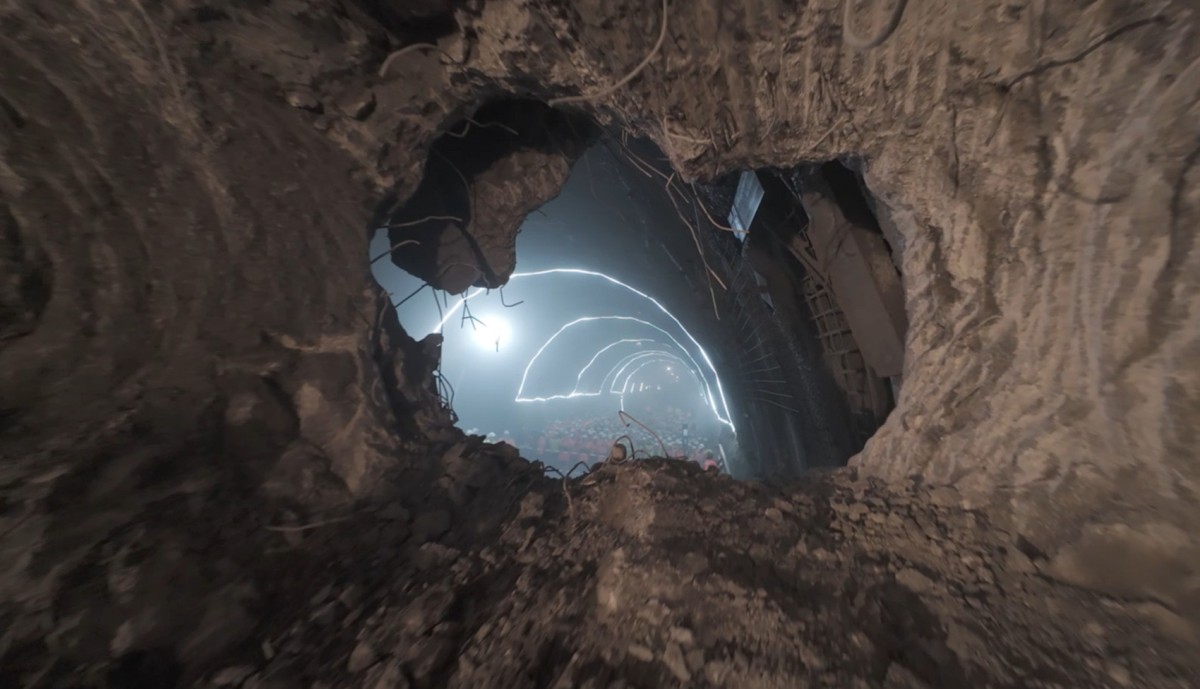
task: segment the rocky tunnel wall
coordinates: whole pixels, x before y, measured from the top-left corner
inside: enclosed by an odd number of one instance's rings
[[[1056,577],[1123,595],[1149,596],[1194,619],[1198,613],[1195,436],[1200,410],[1200,253],[1195,249],[1198,67],[1196,11],[1186,2],[1041,4],[910,2],[894,35],[870,51],[845,46],[840,5],[775,1],[667,3],[668,37],[656,48],[661,7],[658,2],[496,0],[381,12],[372,4],[324,2],[125,4],[80,0],[64,4],[9,3],[0,13],[4,289],[0,373],[6,567],[2,588],[8,611],[50,610],[64,583],[89,576],[89,561],[134,542],[167,543],[179,527],[154,512],[171,498],[194,519],[236,520],[232,503],[270,520],[284,507],[316,509],[369,493],[383,472],[408,469],[417,482],[427,449],[454,439],[427,378],[437,346],[406,339],[369,276],[365,259],[372,204],[389,192],[403,199],[415,189],[431,142],[478,105],[501,94],[547,99],[600,92],[654,51],[641,75],[610,94],[559,103],[655,139],[685,178],[856,155],[880,209],[905,237],[904,271],[910,324],[899,407],[853,464],[882,478],[954,485],[965,504],[986,508],[1049,560]],[[232,563],[202,586],[211,596],[238,597]],[[166,574],[129,594],[163,596]],[[1162,576],[1111,566],[1114,553]],[[853,15],[865,25],[884,22],[881,7]],[[163,631],[151,627],[126,630],[125,642]],[[188,639],[196,654],[215,653],[202,637]],[[414,31],[440,26],[421,48]]]

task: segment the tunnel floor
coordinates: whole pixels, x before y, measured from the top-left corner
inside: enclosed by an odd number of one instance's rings
[[[464,513],[409,511],[393,503],[321,528],[271,534],[306,549],[308,569],[324,561],[319,592],[306,585],[314,569],[278,570],[279,604],[295,609],[292,621],[252,637],[255,651],[208,678],[218,686],[258,688],[306,686],[423,687],[655,687],[672,685],[758,687],[1123,687],[1133,675],[1156,687],[1185,687],[1184,669],[1195,664],[1186,647],[1157,633],[1153,604],[1124,604],[1045,579],[1039,552],[1021,550],[977,512],[962,509],[952,489],[899,489],[841,471],[782,489],[704,472],[687,462],[654,460],[602,465],[580,480],[551,482],[534,469],[513,484],[508,475],[515,458],[488,445],[457,446],[442,459],[446,471],[482,491]],[[1156,654],[1130,654],[1132,641],[1156,648]],[[500,521],[492,511],[509,507],[513,516]]]

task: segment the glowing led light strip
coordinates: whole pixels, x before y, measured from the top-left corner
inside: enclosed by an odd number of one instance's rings
[[[729,419],[729,408],[718,373],[706,351],[677,318],[659,302],[647,294],[621,281],[599,272],[575,268],[555,268],[543,270],[511,274],[510,279],[557,274],[574,274],[598,277],[624,288],[651,302],[677,325],[697,349],[713,376],[725,415],[723,418],[716,406],[716,401],[706,380],[704,384],[708,394],[709,405],[719,421],[729,426],[731,430],[736,430]],[[485,292],[486,288],[478,288],[473,292],[467,294],[462,301],[451,307],[438,324],[434,331],[441,332],[449,318],[468,300]]]
[[[622,374],[633,364],[648,357],[657,355],[659,359],[669,357],[677,361],[687,367],[686,362],[682,361],[679,357],[665,350],[654,350],[633,355],[623,360],[624,363],[618,363],[616,367],[609,371],[610,376],[615,370],[616,374],[612,378],[612,384],[609,389],[610,394],[618,394],[617,386]],[[607,374],[601,384],[602,389],[605,382],[609,379]],[[621,369],[616,371],[617,368]]]
[[[561,399],[572,399],[582,397],[596,397],[602,395],[604,384],[617,368],[632,357],[648,354],[656,354],[669,355],[695,375],[694,371],[689,367],[685,361],[667,350],[658,349],[636,352],[623,358],[612,368],[603,377],[596,391],[592,392],[580,392],[579,387],[583,371],[577,376],[576,386],[571,393],[564,395],[553,395],[545,397],[517,399],[517,401],[549,401]],[[622,342],[639,342],[654,341],[647,339],[634,339],[632,340],[622,340],[609,345],[596,354],[585,368],[593,363],[600,353]],[[613,390],[609,392],[617,392]]]
[[[621,390],[619,400],[619,407],[621,411],[625,411],[624,402],[630,380],[641,370],[647,366],[665,361],[678,360],[676,356],[670,359],[664,359],[660,358],[644,362],[643,364],[632,371],[626,378]],[[614,386],[615,388],[616,378],[614,378]]]
[[[677,362],[685,368],[699,384],[697,388],[698,395],[703,403],[707,401],[702,384],[703,380],[701,376],[684,361],[672,353],[666,352],[662,350],[657,351],[662,352],[668,360],[672,360]],[[613,384],[609,391],[611,394],[617,394],[617,381],[624,370],[630,364],[635,363],[636,359],[627,358],[621,361],[629,361],[613,378]],[[620,393],[622,397],[621,404],[621,409],[624,410],[623,403],[623,399],[627,387],[623,385]],[[640,367],[626,377],[626,385],[632,376]],[[619,362],[613,369],[608,372],[610,376],[616,368],[623,365]],[[607,380],[608,376],[607,374],[604,379]],[[600,387],[603,388],[603,380]],[[650,364],[655,362],[646,362]]]
[[[585,396],[594,396],[599,393],[592,394],[574,393],[567,395],[557,395],[546,397],[537,397],[527,398],[522,396],[529,372],[539,357],[563,332],[576,325],[587,322],[613,320],[637,322],[659,331],[672,341],[693,363],[699,369],[699,364],[677,339],[665,330],[645,320],[628,316],[594,316],[579,318],[562,326],[541,345],[525,367],[518,389],[517,397],[513,401],[520,402],[541,402]]]
[[[629,392],[628,387],[633,377],[640,371],[648,366],[675,360],[674,358],[660,358],[646,361],[629,373],[625,380],[624,384],[622,385],[620,394],[623,395]],[[614,379],[614,387],[616,381]]]
[[[611,378],[614,382],[614,386],[610,388],[610,392],[616,392],[615,387],[616,378],[627,368],[630,363],[647,354],[668,354],[670,350],[657,349],[655,350],[648,350],[631,354],[624,357],[614,364],[602,378],[600,384],[601,390]],[[686,362],[682,362],[691,372],[692,370]]]
[[[593,357],[589,361],[578,373],[575,386],[572,392],[577,392],[582,379],[586,372],[596,361],[603,353],[615,347],[625,343],[636,343],[651,342],[654,340],[647,338],[636,338],[632,339],[621,339],[609,344],[597,351]]]

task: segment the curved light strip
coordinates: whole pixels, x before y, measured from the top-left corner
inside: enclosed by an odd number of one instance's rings
[[[522,396],[529,372],[537,360],[546,348],[566,330],[581,323],[607,320],[632,321],[645,325],[662,333],[674,343],[684,355],[688,357],[698,370],[699,364],[677,339],[665,330],[645,320],[628,316],[590,316],[576,319],[562,326],[542,344],[529,361],[523,373],[518,389],[517,397],[513,401],[523,402],[548,401],[558,399],[566,399],[582,396],[595,396],[578,393],[573,393],[569,395],[557,395],[546,397],[539,397],[527,398]],[[711,391],[709,391],[709,400],[712,405]],[[717,414],[718,419],[728,423],[724,420]]]
[[[676,361],[686,368],[698,384],[697,392],[702,402],[707,400],[703,387],[703,379],[684,361],[672,353],[661,350],[653,352],[647,352],[647,354],[654,353],[661,353],[663,359]],[[622,360],[627,362],[613,378],[613,383],[609,390],[610,394],[618,394],[617,383],[621,375],[628,366],[637,361],[637,355],[633,355]],[[626,392],[624,384],[619,394],[623,396]],[[626,377],[626,384],[635,371],[640,369],[640,367]],[[621,362],[608,373],[612,374],[617,367],[621,367]],[[601,389],[603,389],[603,380],[601,383]],[[607,374],[604,379],[607,380]],[[622,410],[624,409],[622,401]]]
[[[583,376],[602,354],[610,349],[624,343],[634,343],[653,342],[653,340],[648,338],[636,338],[632,339],[621,339],[609,344],[597,351],[593,357],[589,361],[578,373],[575,386],[572,392],[577,392]]]
[[[670,361],[672,359],[657,359],[653,360],[647,361],[629,373],[625,380],[620,393],[623,396],[629,391],[628,388],[631,381],[636,374],[648,366],[666,361]]]
[[[602,390],[604,386],[611,378],[615,384],[615,379],[624,371],[628,364],[645,354],[666,354],[671,353],[670,350],[657,349],[633,353],[622,358],[613,365],[602,378],[600,384]],[[686,362],[682,362],[693,374],[695,373]],[[616,392],[611,387],[609,391]]]
[[[578,388],[579,381],[577,377],[577,386],[571,393],[564,395],[553,395],[545,397],[523,398],[516,401],[549,401],[561,399],[572,399],[582,397],[596,397],[604,394],[604,384],[617,368],[632,357],[639,357],[652,354],[668,357],[678,362],[695,376],[695,371],[682,358],[668,350],[656,349],[637,352],[623,358],[611,369],[605,375],[595,392],[581,392]],[[615,389],[609,392],[616,393]]]
[[[674,322],[697,349],[713,376],[725,415],[722,417],[707,381],[705,383],[709,405],[720,422],[729,426],[731,430],[736,430],[729,418],[729,408],[718,373],[706,351],[676,317],[659,302],[647,294],[615,278],[599,272],[576,268],[555,268],[549,269],[511,274],[510,279],[557,274],[574,274],[598,277],[628,290],[649,301]],[[468,300],[485,292],[486,288],[477,288],[448,310],[436,327],[434,332],[441,332],[449,318]]]
[[[690,370],[692,369],[677,356],[667,350],[650,350],[626,357],[609,371],[601,382],[601,390],[604,386],[604,383],[608,381],[610,376],[612,376],[612,384],[609,388],[609,392],[614,394],[618,392],[617,387],[617,383],[623,373],[634,363],[649,356],[658,355],[661,357],[671,357],[678,361]]]
[[[625,411],[624,402],[626,393],[628,392],[628,386],[633,377],[641,370],[647,366],[658,363],[670,361],[681,361],[674,355],[669,357],[661,357],[645,361],[627,376],[619,394],[619,407],[621,411]],[[614,379],[612,393],[616,394],[615,386],[616,380],[620,375],[619,373]],[[700,396],[703,401],[704,395],[702,391]]]

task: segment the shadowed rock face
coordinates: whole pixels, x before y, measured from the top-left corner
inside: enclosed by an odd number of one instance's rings
[[[562,668],[579,648],[630,684],[752,682],[761,643],[706,641],[701,665],[669,628],[724,594],[704,588],[668,601],[624,651],[603,633],[568,635],[561,626],[619,625],[656,606],[613,589],[615,567],[654,577],[679,553],[645,515],[665,491],[548,484],[511,453],[464,445],[432,388],[438,341],[407,338],[369,275],[365,250],[381,197],[404,203],[416,192],[436,141],[487,101],[597,93],[621,78],[656,44],[658,3],[625,1],[421,3],[406,11],[376,2],[155,3],[7,3],[0,11],[0,545],[1,685],[167,686],[251,677],[256,686],[290,686],[319,676],[328,685],[483,682],[455,653],[478,634],[476,666],[507,672],[495,655],[519,646],[534,687],[587,673]],[[834,662],[836,686],[1032,685],[1185,686],[1200,612],[1196,437],[1200,413],[1200,251],[1196,250],[1199,67],[1198,21],[1189,3],[909,4],[894,36],[866,53],[843,46],[841,6],[676,1],[669,6],[669,36],[642,74],[610,95],[562,106],[655,140],[685,178],[847,156],[859,160],[884,221],[901,232],[909,325],[903,397],[853,467],[925,502],[939,494],[954,519],[980,518],[945,545],[937,518],[912,517],[925,565],[901,569],[903,543],[852,529],[823,549],[840,577],[881,562],[863,590],[843,591],[819,576],[809,597],[854,601],[814,622],[798,611],[771,618],[778,637],[844,637],[819,663],[871,643],[897,667]],[[522,214],[555,194],[576,154],[512,151],[469,178],[480,191],[468,232],[500,282],[512,268],[513,236]],[[769,538],[737,515],[766,513],[826,535],[833,529],[819,490],[813,507],[786,513],[759,494],[721,508],[732,542],[769,548]],[[964,606],[977,598],[1008,644],[999,652],[953,630],[921,637],[902,620],[947,620],[931,581]],[[528,627],[499,628],[513,580],[521,590],[609,600],[560,618],[528,612]],[[1024,599],[1007,583],[980,599],[967,589],[974,568],[953,564],[983,549],[1002,572],[1036,571],[1046,588]],[[788,579],[730,608],[732,637],[746,639],[756,609],[806,605]],[[448,570],[454,601],[407,628],[381,610],[414,604]],[[561,539],[572,568],[539,570],[521,550],[542,538]],[[559,520],[579,517],[626,536],[547,535]],[[887,6],[851,13],[857,27],[884,25]],[[893,503],[851,494],[864,510],[887,521]],[[634,565],[612,564],[621,538],[637,538]],[[801,657],[772,676],[780,684],[818,665]],[[379,75],[390,52],[418,41],[437,44],[398,54]],[[1160,636],[1164,666],[1144,661]],[[487,467],[482,473],[460,471],[464,455]],[[1083,614],[1102,603],[1120,621]],[[1076,665],[1044,669],[1077,648]],[[677,518],[716,526],[705,510]],[[751,568],[773,559],[766,550],[750,556]],[[1080,623],[1046,626],[1046,613]],[[355,649],[357,631],[377,645]],[[703,528],[686,545],[702,549]]]
[[[527,215],[558,195],[570,172],[571,165],[595,138],[595,127],[587,118],[574,113],[561,113],[538,101],[510,100],[486,104],[438,139],[432,146],[420,183],[412,195],[382,213],[393,246],[392,261],[435,287],[457,295],[473,285],[497,288],[504,285],[516,266],[515,238]]]

